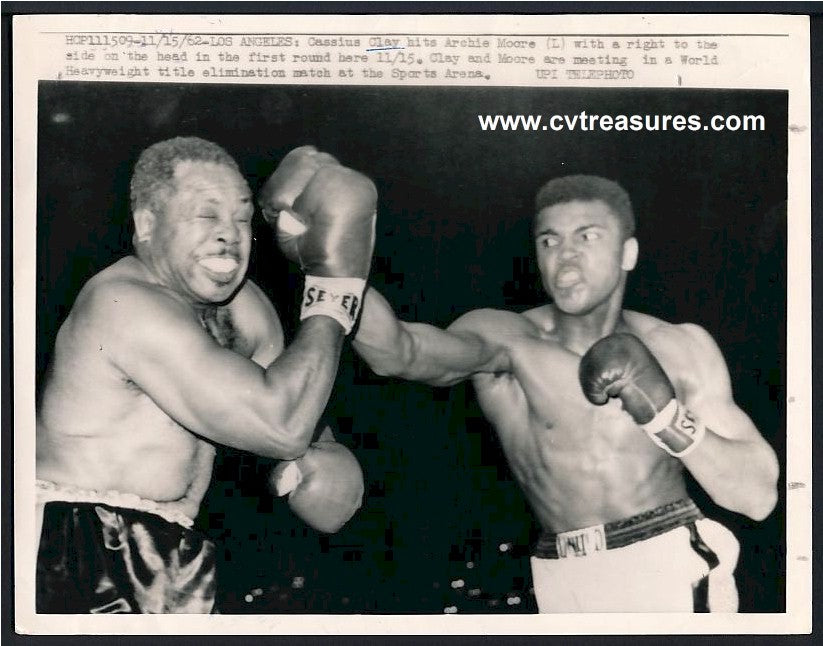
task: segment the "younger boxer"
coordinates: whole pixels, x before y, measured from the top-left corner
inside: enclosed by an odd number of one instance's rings
[[[355,458],[326,432],[313,444],[315,430],[333,386],[344,336],[352,329],[371,261],[376,193],[371,181],[308,146],[291,152],[269,180],[262,194],[263,206],[273,219],[279,209],[292,209],[304,226],[301,234],[282,238],[286,253],[299,256],[306,275],[306,294],[328,294],[322,306],[306,298],[295,340],[286,348],[280,321],[270,301],[252,281],[245,279],[251,243],[252,195],[234,160],[218,145],[191,136],[159,142],[142,152],[131,181],[135,252],[92,277],[83,288],[57,336],[52,364],[37,413],[38,552],[35,606],[40,613],[212,612],[215,594],[214,546],[190,528],[211,478],[215,442],[287,462],[273,474],[273,486],[305,521],[321,531],[337,531],[360,505],[364,478]]]
[[[733,402],[729,373],[719,349],[707,331],[694,324],[677,325],[621,307],[627,274],[635,267],[638,251],[630,198],[618,184],[596,176],[569,176],[550,181],[537,193],[534,239],[543,286],[553,301],[522,313],[485,309],[466,313],[445,331],[426,324],[399,322],[388,303],[373,289],[368,290],[354,346],[375,372],[444,387],[471,378],[484,413],[497,432],[512,469],[543,531],[530,560],[539,612],[685,612],[737,610],[737,596],[733,575],[739,549],[735,538],[724,526],[705,518],[686,493],[684,467],[718,504],[760,521],[776,506],[778,466],[775,455],[746,414]]]

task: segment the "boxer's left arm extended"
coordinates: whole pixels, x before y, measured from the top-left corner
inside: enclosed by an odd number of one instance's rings
[[[581,360],[580,379],[585,395],[593,404],[603,404],[611,397],[620,397],[625,409],[660,448],[680,459],[715,502],[724,507],[758,520],[765,518],[774,508],[777,498],[776,486],[778,465],[774,452],[748,417],[734,402],[728,369],[719,349],[706,330],[694,325],[676,326],[677,341],[687,348],[692,376],[679,401],[672,383],[656,359],[639,338],[629,334],[615,334],[603,339],[593,346]]]

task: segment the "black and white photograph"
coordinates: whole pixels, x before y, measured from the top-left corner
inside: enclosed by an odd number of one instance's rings
[[[404,613],[664,612],[781,612],[784,608],[784,507],[778,484],[785,450],[787,93],[758,91],[477,89],[42,83],[38,105],[37,489],[45,508],[37,568],[37,612]],[[760,115],[761,131],[526,132],[482,130],[478,114]]]
[[[659,75],[668,49],[692,47],[682,66],[730,65],[733,46],[691,33],[684,41],[626,32],[609,46],[601,31],[576,42],[547,30],[494,40],[483,35],[358,37],[322,31],[309,21],[307,31],[260,32],[249,54],[227,25],[205,45],[192,34],[65,30],[66,60],[18,94],[32,97],[32,148],[16,161],[31,210],[16,209],[15,228],[31,227],[31,257],[15,273],[15,289],[31,286],[31,314],[31,343],[30,406],[15,425],[16,541],[21,544],[21,504],[32,510],[33,537],[16,554],[17,606],[30,604],[23,631],[129,633],[136,624],[94,615],[161,615],[162,633],[270,631],[282,618],[299,633],[464,632],[547,634],[581,630],[577,618],[592,617],[591,633],[621,633],[620,617],[679,617],[676,633],[705,629],[748,633],[804,608],[805,520],[795,513],[810,483],[800,457],[811,452],[804,394],[805,328],[795,315],[808,261],[796,237],[808,224],[796,191],[809,171],[797,165],[798,94],[772,82],[719,85],[685,74],[666,84],[625,82],[637,60]],[[603,73],[586,83],[500,81],[494,74],[536,59],[551,73]],[[341,80],[230,78],[234,70],[271,74],[288,41],[295,68],[340,71]],[[488,63],[486,80],[464,76]],[[391,70],[391,81],[370,79],[377,69]],[[260,61],[236,61],[227,46]],[[628,630],[669,631],[650,622]],[[360,78],[341,78],[349,62]]]

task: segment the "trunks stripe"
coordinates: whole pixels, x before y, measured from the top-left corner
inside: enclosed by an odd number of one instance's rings
[[[706,562],[710,570],[716,569],[720,562],[718,557],[715,553],[701,538],[695,524],[691,523],[687,526],[690,534],[690,543],[692,547]],[[699,613],[703,613],[710,612],[708,591],[709,593],[709,573],[694,584],[693,589],[694,612]]]

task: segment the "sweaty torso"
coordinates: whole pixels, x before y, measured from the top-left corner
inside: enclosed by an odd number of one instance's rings
[[[174,421],[125,374],[114,365],[111,359],[120,349],[103,347],[105,319],[95,313],[94,291],[105,281],[143,280],[138,262],[130,256],[98,274],[84,288],[58,334],[37,417],[37,478],[63,485],[84,489],[130,493],[155,501],[177,501],[189,496],[186,512],[195,513],[210,480],[214,447]],[[220,345],[251,358],[255,348],[243,326],[242,298],[237,297],[230,304],[192,313],[206,332]]]
[[[562,347],[551,328],[549,309],[538,309],[524,314],[530,323],[528,332],[510,341],[513,372],[499,375],[482,374],[475,377],[474,383],[482,409],[496,429],[510,466],[543,528],[556,533],[621,519],[683,497],[686,493],[681,463],[653,444],[614,398],[603,406],[592,405],[584,398],[577,376],[581,356]],[[641,314],[626,312],[624,318],[628,329],[647,344],[672,380],[679,398],[685,397],[691,387],[688,365],[678,327]]]

